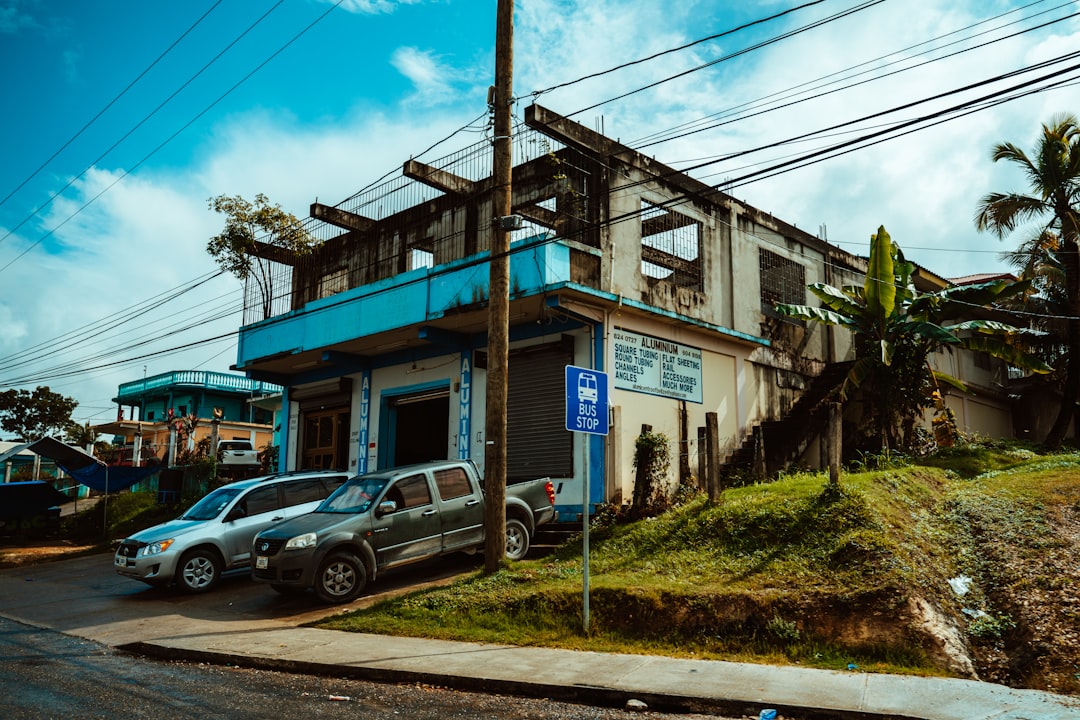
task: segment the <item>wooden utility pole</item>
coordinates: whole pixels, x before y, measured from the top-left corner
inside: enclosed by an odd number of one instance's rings
[[[491,250],[489,292],[488,349],[486,388],[485,518],[485,574],[492,574],[505,564],[506,525],[505,502],[506,482],[509,292],[509,260],[512,170],[511,119],[513,55],[513,0],[498,0],[495,81],[492,99],[494,129],[493,152],[493,228]]]

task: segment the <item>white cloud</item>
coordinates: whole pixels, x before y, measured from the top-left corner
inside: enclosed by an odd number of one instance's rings
[[[310,202],[337,203],[484,111],[484,90],[492,83],[491,47],[450,44],[436,48],[400,47],[390,60],[416,91],[393,102],[359,99],[349,114],[304,125],[289,112],[258,109],[220,118],[186,169],[141,171],[121,182],[5,274],[0,307],[0,348],[5,353],[112,316],[131,305],[215,269],[204,245],[224,221],[207,209],[206,199],[221,194],[252,196],[261,192],[296,216],[305,216]],[[911,258],[942,275],[953,276],[1000,268],[995,255],[971,250],[1006,250],[1011,244],[976,234],[971,220],[978,198],[991,190],[1025,189],[1018,172],[989,162],[990,146],[1007,139],[1029,148],[1041,123],[1062,110],[1078,111],[1068,90],[1027,99],[735,190],[732,194],[813,233],[826,224],[830,240],[853,252],[865,252],[869,235],[883,223]],[[971,23],[963,10],[981,5],[923,1],[880,5],[874,9],[578,116],[575,120],[625,142],[748,102]],[[733,26],[714,2],[680,3],[621,0],[532,0],[518,4],[515,34],[515,91],[521,95],[657,52]],[[1040,42],[1018,41],[851,90],[643,150],[668,164],[754,147],[919,98],[1080,46],[1075,24]],[[741,34],[543,95],[538,102],[566,114],[688,69],[745,46],[749,34]],[[221,344],[96,372],[48,384],[81,400],[77,420],[89,408],[106,408],[94,421],[109,419],[108,401],[120,383],[142,375],[196,367],[223,371],[236,359],[233,348]],[[182,325],[209,311],[239,301],[239,282],[227,277],[177,303],[184,317],[145,316],[125,339],[163,332],[171,319]],[[755,154],[696,172],[710,184],[824,143],[817,141]],[[43,227],[52,227],[116,178],[116,171],[99,167],[77,183],[72,194],[49,211]],[[239,315],[217,324],[163,340],[157,347],[176,346],[238,327]],[[398,3],[357,1],[341,6],[352,12],[389,12]],[[35,235],[26,228],[3,245],[4,258]],[[439,157],[479,136],[463,134],[427,157]],[[101,349],[119,344],[102,332]]]
[[[380,14],[391,13],[398,9],[399,6],[416,4],[419,0],[345,0],[337,6],[344,10],[352,13],[367,14]],[[336,0],[322,0],[325,2],[337,4]]]

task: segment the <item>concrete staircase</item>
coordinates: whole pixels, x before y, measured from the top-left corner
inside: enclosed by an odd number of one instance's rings
[[[741,446],[729,455],[721,467],[721,487],[730,487],[767,479],[788,468],[821,433],[825,425],[828,407],[851,367],[853,362],[830,363],[824,371],[812,380],[810,385],[783,419],[762,422],[753,428]]]

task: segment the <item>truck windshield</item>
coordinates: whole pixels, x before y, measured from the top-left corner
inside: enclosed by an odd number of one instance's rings
[[[205,496],[182,515],[180,519],[189,520],[209,520],[218,516],[234,497],[243,491],[238,488],[220,488]]]
[[[384,476],[359,476],[349,480],[331,495],[317,508],[315,512],[328,513],[362,513],[368,510],[375,499],[386,486],[388,478]]]

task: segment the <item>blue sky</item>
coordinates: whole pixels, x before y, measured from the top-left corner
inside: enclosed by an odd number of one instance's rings
[[[205,204],[209,196],[263,193],[301,218],[314,199],[334,204],[484,113],[487,87],[493,82],[495,2],[475,0],[347,0],[338,5],[322,0],[189,0],[182,2],[0,0],[0,96],[6,97],[0,148],[0,325],[0,387],[47,385],[80,401],[75,419],[103,422],[116,416],[110,401],[119,383],[175,369],[226,370],[235,359],[235,339],[203,342],[240,326],[240,284],[230,277],[219,277],[158,308],[140,308],[135,318],[110,329],[105,321],[216,269],[204,247],[223,222]],[[1080,11],[1075,1],[887,0],[747,53],[744,49],[860,4],[857,0],[825,0],[761,25],[543,95],[538,102],[565,115],[732,54],[732,58],[574,117],[628,143],[697,119],[810,87],[862,63],[867,76],[934,58]],[[1030,149],[1041,123],[1062,112],[1080,113],[1080,89],[1068,86],[1001,105],[849,155],[737,188],[732,194],[816,234],[824,224],[830,241],[860,253],[881,223],[914,260],[947,277],[1003,269],[995,253],[1010,245],[976,233],[971,220],[977,200],[989,190],[1025,190],[1019,172],[989,162],[990,146],[1005,139]],[[803,4],[798,1],[522,0],[516,4],[515,87],[523,114],[529,93],[685,44]],[[1080,49],[1080,22],[1070,17],[1021,36],[780,110],[643,149],[676,167],[820,129]],[[710,184],[824,144],[821,138],[762,152],[694,173]],[[482,136],[464,132],[424,157],[432,160]],[[912,110],[858,125],[864,129],[917,114]]]

